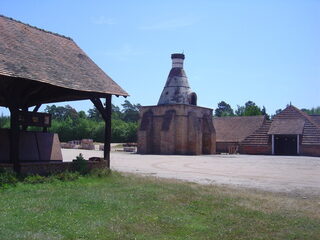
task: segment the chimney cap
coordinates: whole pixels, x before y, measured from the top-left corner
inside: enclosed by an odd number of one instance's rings
[[[171,59],[176,59],[177,58],[181,59],[185,59],[185,55],[181,53],[173,53],[175,54],[171,54]]]

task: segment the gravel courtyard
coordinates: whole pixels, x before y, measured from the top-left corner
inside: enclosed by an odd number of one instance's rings
[[[118,171],[158,177],[176,179],[204,184],[223,184],[242,187],[261,189],[267,191],[282,192],[294,194],[301,196],[307,195],[320,196],[320,157],[282,156],[235,155],[212,155],[192,156],[170,155],[143,155],[120,152],[111,152],[111,168]],[[92,156],[102,156],[103,152],[99,151],[64,149],[62,151],[64,159],[71,160],[81,152],[86,159]]]

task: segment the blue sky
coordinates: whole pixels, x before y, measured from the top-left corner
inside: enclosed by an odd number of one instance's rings
[[[284,108],[290,102],[298,108],[312,108],[320,105],[320,1],[314,0],[287,1],[283,0],[249,1],[242,0],[228,1],[217,0],[177,1],[172,0],[152,1],[121,1],[49,0],[45,1],[37,0],[22,1],[12,0],[1,0],[1,14],[44,29],[71,37],[102,69],[130,94],[129,101],[146,105],[156,105],[159,98],[171,67],[170,53],[184,52],[186,56],[184,67],[191,87],[198,95],[198,105],[215,109],[218,102],[224,100],[235,109],[250,99],[260,106],[265,106],[270,115],[280,108]],[[89,101],[67,102],[78,110],[87,110],[93,106]],[[113,103],[117,105],[123,104],[124,98],[113,97]],[[7,113],[4,108],[0,108],[0,112]]]

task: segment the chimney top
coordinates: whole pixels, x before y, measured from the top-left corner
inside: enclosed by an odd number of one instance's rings
[[[185,55],[181,53],[173,53],[175,54],[171,54],[171,59],[177,59],[175,58],[181,59],[185,59]]]

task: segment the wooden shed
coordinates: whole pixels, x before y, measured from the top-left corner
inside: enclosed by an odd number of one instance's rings
[[[264,154],[287,155],[297,155],[320,156],[320,115],[309,115],[306,113],[291,105],[289,105],[272,119],[272,121],[265,121],[260,128],[243,140],[240,145],[240,153],[251,154]]]
[[[9,134],[9,160],[13,165],[15,170],[19,172],[21,166],[20,161],[19,140],[21,136],[21,132],[26,131],[27,126],[22,126],[18,118],[25,113],[29,112],[37,112],[41,104],[57,102],[90,99],[100,112],[104,118],[106,126],[105,131],[105,138],[104,159],[109,161],[111,126],[111,96],[113,95],[126,97],[128,94],[90,59],[77,45],[72,39],[61,35],[40,29],[4,16],[0,16],[0,106],[9,108],[11,117],[11,128]],[[105,99],[105,105],[101,102],[100,98]]]

